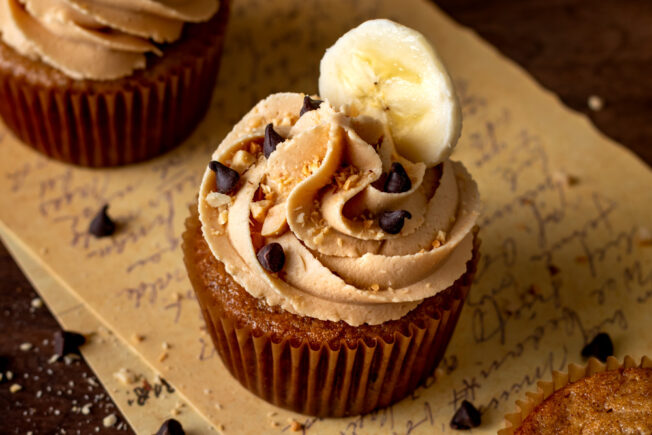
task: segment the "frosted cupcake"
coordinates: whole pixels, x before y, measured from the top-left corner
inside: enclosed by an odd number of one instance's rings
[[[200,187],[198,208],[192,210],[184,237],[185,262],[212,339],[226,367],[246,388],[274,404],[303,413],[324,416],[341,416],[367,412],[401,399],[428,377],[442,358],[470,288],[478,256],[476,221],[479,205],[477,186],[461,163],[448,159],[460,131],[459,107],[448,75],[428,42],[415,31],[384,19],[365,23],[342,37],[322,59],[319,98],[290,93],[275,94],[258,103],[231,131],[212,156]],[[421,106],[401,108],[407,101],[398,99],[400,86],[407,92],[419,83],[424,97]],[[344,86],[361,90],[367,79],[372,81],[363,93],[350,94]],[[359,55],[365,67],[357,69],[351,54]],[[380,41],[386,46],[382,53],[371,50]],[[430,101],[436,113],[421,113]],[[397,68],[398,59],[391,56],[401,52],[403,65]]]
[[[0,0],[0,115],[9,129],[26,144],[55,159],[86,166],[110,166],[127,164],[147,159],[167,151],[187,137],[205,114],[216,78],[229,8],[228,0],[187,0],[174,2],[83,0]]]

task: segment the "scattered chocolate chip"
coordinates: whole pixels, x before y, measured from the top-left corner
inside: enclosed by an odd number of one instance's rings
[[[306,95],[303,101],[303,105],[300,111],[300,116],[302,116],[307,112],[318,109],[320,106],[322,102],[321,100],[315,100],[311,99],[308,95]]]
[[[217,161],[212,161],[209,163],[209,167],[216,175],[216,187],[218,192],[223,194],[227,194],[233,191],[236,186],[238,182],[240,177],[238,172],[228,167]]]
[[[263,268],[270,272],[274,273],[279,272],[283,268],[285,261],[285,254],[282,246],[278,243],[272,243],[265,246],[258,251],[257,256],[258,259]]]
[[[552,264],[547,265],[549,273],[551,276],[555,276],[560,273],[560,269],[556,266]]]
[[[111,235],[115,232],[116,226],[115,222],[108,216],[107,212],[109,205],[105,204],[96,215],[92,220],[89,226],[89,233],[97,238],[106,237]]]
[[[606,361],[608,356],[612,356],[614,353],[613,345],[612,341],[610,337],[607,333],[600,333],[595,336],[591,342],[590,342],[582,349],[581,354],[584,357],[595,357],[604,363]]]
[[[285,139],[276,132],[273,127],[271,123],[266,126],[264,139],[263,146],[263,153],[267,159],[276,149],[277,145],[285,140]]]
[[[411,181],[406,172],[404,168],[401,164],[397,162],[392,162],[391,169],[387,177],[384,188],[384,191],[390,193],[400,193],[405,192],[410,190],[412,186]]]
[[[181,424],[177,420],[173,419],[169,419],[164,422],[156,433],[156,435],[185,435],[185,432]]]
[[[54,336],[54,352],[57,356],[62,357],[72,353],[79,354],[79,347],[85,343],[86,339],[82,334],[74,332],[58,330]]]
[[[481,414],[471,403],[466,400],[464,400],[461,405],[455,413],[450,423],[451,428],[458,430],[468,430],[477,427],[481,424]]]
[[[386,233],[393,234],[398,234],[404,226],[404,219],[411,219],[411,215],[408,211],[404,210],[396,210],[394,211],[384,211],[380,216],[378,221],[379,225]]]

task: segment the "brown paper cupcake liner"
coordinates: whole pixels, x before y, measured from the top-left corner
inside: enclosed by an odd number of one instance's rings
[[[591,357],[585,365],[569,364],[567,372],[553,372],[553,377],[552,381],[539,381],[537,384],[537,392],[527,392],[525,399],[516,401],[516,411],[505,415],[505,428],[498,431],[498,435],[513,435],[532,411],[554,393],[562,388],[583,378],[591,376],[598,373],[626,368],[652,368],[652,359],[646,356],[642,357],[639,364],[632,356],[625,356],[622,363],[616,358],[610,355],[605,363],[600,362],[598,359]]]
[[[164,58],[148,58],[148,68],[125,78],[107,82],[83,80],[75,81],[41,62],[23,58],[0,41],[0,114],[6,125],[21,141],[47,156],[66,162],[91,167],[103,167],[130,164],[151,158],[169,150],[183,141],[194,129],[204,115],[209,105],[218,71],[229,8],[228,1],[222,0],[217,14],[209,22],[187,25],[184,37],[164,50]]]
[[[430,376],[440,361],[449,342],[470,288],[477,264],[479,240],[475,239],[473,259],[467,263],[467,272],[455,282],[445,303],[438,307],[437,312],[424,321],[410,323],[403,334],[398,332],[389,337],[376,336],[373,340],[359,339],[353,344],[342,339],[338,342],[316,343],[300,339],[279,339],[276,334],[252,330],[249,326],[238,325],[237,320],[230,318],[211,297],[211,289],[201,289],[207,285],[195,276],[196,268],[189,253],[195,245],[199,223],[195,211],[187,221],[184,236],[184,257],[209,332],[222,361],[229,371],[245,388],[274,405],[309,415],[336,417],[361,414],[389,405],[405,397]]]

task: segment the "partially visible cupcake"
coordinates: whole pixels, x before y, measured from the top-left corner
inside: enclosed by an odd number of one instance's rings
[[[121,165],[138,162],[158,155],[177,145],[191,133],[207,110],[217,74],[229,9],[229,0],[187,0],[172,2],[141,0],[114,2],[99,0],[0,0],[0,115],[9,129],[26,144],[53,158],[74,164],[97,167]]]
[[[367,22],[342,37],[324,56],[320,81],[321,97],[292,93],[273,94],[256,105],[233,129],[217,148],[205,172],[196,207],[187,221],[183,247],[186,266],[213,341],[226,367],[247,389],[276,405],[302,413],[323,416],[342,416],[368,412],[403,398],[430,376],[442,357],[453,332],[476,269],[479,242],[475,225],[480,206],[477,185],[462,164],[448,158],[461,130],[460,112],[450,78],[422,34],[385,19]],[[337,84],[369,94],[347,95]],[[418,87],[421,91],[419,101],[403,100],[405,94],[415,95]]]
[[[554,372],[552,382],[540,382],[537,393],[529,393],[525,400],[517,402],[519,411],[506,416],[506,428],[500,431],[499,435],[525,435],[554,433],[567,434],[652,434],[652,360],[644,356],[638,364],[632,357],[626,357],[622,364],[614,357],[609,357],[605,364],[592,357],[585,366],[570,365],[567,373]]]

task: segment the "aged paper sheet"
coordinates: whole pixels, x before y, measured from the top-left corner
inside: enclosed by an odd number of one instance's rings
[[[462,399],[469,399],[483,410],[483,424],[476,433],[495,433],[517,397],[571,362],[581,362],[580,349],[597,331],[606,331],[613,337],[617,356],[652,354],[650,310],[652,306],[652,249],[651,244],[652,172],[631,153],[599,134],[584,118],[569,111],[516,66],[423,0],[364,0],[342,4],[331,0],[271,2],[243,0],[235,2],[218,86],[210,113],[192,137],[177,150],[146,164],[111,170],[89,170],[68,166],[40,157],[0,129],[0,220],[5,234],[90,311],[101,323],[166,380],[206,419],[226,433],[290,431],[289,418],[305,423],[305,433],[448,433],[451,415]],[[209,155],[234,123],[258,100],[275,91],[316,92],[319,58],[339,35],[367,18],[388,17],[420,30],[434,43],[450,69],[463,104],[464,130],[454,157],[464,162],[479,184],[485,208],[480,220],[483,255],[475,284],[437,377],[397,405],[367,416],[334,420],[314,419],[280,410],[252,396],[227,374],[209,342],[183,266],[179,242],[188,205],[192,203]],[[88,236],[86,229],[93,214],[105,201],[121,225],[115,237],[99,240]],[[153,419],[133,426],[146,433],[156,431]],[[77,323],[84,333],[99,330],[97,322]],[[130,339],[135,333],[146,337],[139,343]]]

